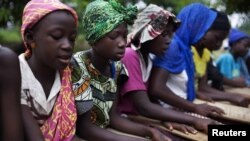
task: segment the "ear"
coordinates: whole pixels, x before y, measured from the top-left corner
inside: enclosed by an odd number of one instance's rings
[[[24,34],[24,39],[28,46],[32,45],[30,44],[33,43],[34,43],[34,32],[32,30],[28,29],[27,29]]]

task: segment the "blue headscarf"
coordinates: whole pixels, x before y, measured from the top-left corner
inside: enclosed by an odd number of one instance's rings
[[[199,3],[193,3],[183,8],[178,15],[177,18],[181,20],[181,24],[179,28],[178,28],[169,48],[164,55],[165,56],[158,57],[154,60],[154,64],[156,67],[160,67],[165,69],[171,73],[179,73],[185,69],[187,73],[188,77],[187,88],[187,99],[192,102],[195,98],[195,87],[194,89],[195,83],[195,78],[194,74],[195,72],[192,52],[191,51],[191,46],[198,42],[206,33],[212,25],[215,19],[216,19],[217,13]]]
[[[231,29],[229,36],[229,44],[230,46],[234,43],[240,40],[241,39],[246,38],[250,38],[250,36],[243,32],[237,29]]]

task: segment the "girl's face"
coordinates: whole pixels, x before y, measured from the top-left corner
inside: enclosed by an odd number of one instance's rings
[[[214,30],[209,30],[203,37],[200,41],[200,44],[205,47],[212,51],[213,50],[218,50],[221,46],[223,41],[227,36],[229,32],[230,31]]]
[[[127,33],[128,35],[127,25],[125,24],[121,24],[116,28],[114,29],[99,40],[93,45],[93,50],[98,54],[108,60],[118,61],[119,60],[124,56],[125,50],[127,43]]]
[[[250,46],[250,39],[246,38],[240,40],[239,41],[232,45],[232,49],[234,53],[238,56],[244,57],[247,53]]]
[[[55,11],[44,17],[32,30],[30,35],[31,35],[30,41],[27,43],[35,43],[36,47],[32,50],[32,57],[36,59],[38,63],[56,70],[59,69],[59,70],[63,69],[70,63],[70,59],[72,55],[73,51],[74,44],[76,37],[77,34],[75,21],[73,17],[69,12],[65,11]]]
[[[157,56],[160,55],[164,54],[164,53],[169,46],[170,43],[173,35],[174,30],[174,26],[173,23],[169,23],[167,26],[166,30],[160,35],[154,39],[143,44],[143,47],[146,47],[150,53],[152,53]]]

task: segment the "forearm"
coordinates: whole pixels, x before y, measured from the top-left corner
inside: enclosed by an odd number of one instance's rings
[[[210,96],[213,100],[223,101],[226,100],[226,101],[230,100],[230,96],[226,93],[222,91],[220,91],[211,87],[207,85],[204,85],[200,87],[199,88],[197,92],[197,94],[201,94]]]
[[[165,86],[163,87],[162,87],[158,89],[152,90],[150,94],[151,94],[159,99],[164,102],[168,104],[178,108],[187,110],[188,111],[195,112],[194,110],[195,104],[194,104],[191,102],[187,100],[180,97],[174,93],[166,86]]]
[[[118,116],[120,117],[116,116],[118,117],[112,117],[111,124],[110,122],[110,127],[122,132],[135,135],[143,137],[147,136],[151,137],[152,135],[150,128],[148,125],[146,125],[139,123],[134,122],[124,117],[125,118]]]
[[[239,83],[236,81],[232,79],[229,79],[225,77],[223,79],[223,84],[234,87],[243,87],[241,83]]]
[[[123,135],[116,134],[104,128],[99,127],[92,123],[91,124],[90,118],[90,114],[89,112],[84,115],[79,117],[78,116],[76,132],[77,136],[78,136],[83,139],[90,141],[133,141],[133,139],[132,137],[128,137]],[[135,141],[137,140],[135,139],[134,139]]]

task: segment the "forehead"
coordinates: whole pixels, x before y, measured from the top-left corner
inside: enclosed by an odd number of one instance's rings
[[[127,32],[127,24],[123,23],[119,25],[110,32],[108,33],[117,32]]]
[[[239,43],[241,43],[245,44],[250,45],[250,38],[244,38],[240,40],[239,39]]]
[[[223,37],[223,38],[227,36],[229,32],[229,31],[224,30],[226,31],[222,30],[210,30],[207,32],[211,33],[208,35],[211,36]]]
[[[59,11],[55,11],[47,15],[40,20],[33,28],[34,30],[42,28],[47,28],[48,26],[55,25],[60,25],[67,24],[67,26],[72,26],[72,24],[75,25],[75,20],[73,16],[70,12],[63,10],[57,10]]]

